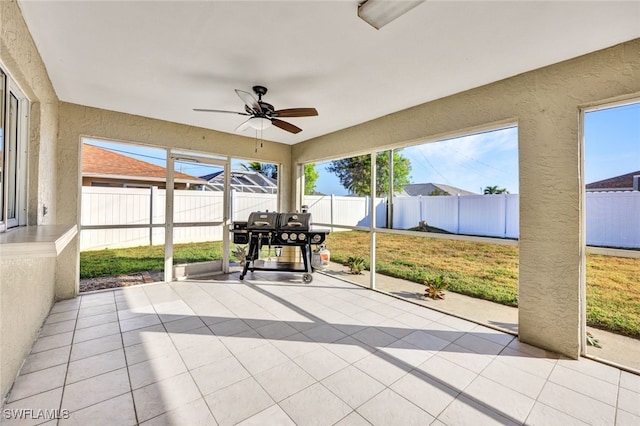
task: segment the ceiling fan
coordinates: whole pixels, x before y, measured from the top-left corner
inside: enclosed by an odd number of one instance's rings
[[[253,90],[258,97],[258,100],[250,93],[241,90],[235,89],[236,93],[245,104],[245,112],[194,108],[194,111],[210,112],[229,113],[247,116],[250,117],[237,127],[235,131],[243,131],[251,127],[257,130],[263,130],[272,125],[284,130],[296,134],[303,130],[302,129],[290,123],[279,119],[280,117],[287,118],[317,116],[319,112],[314,108],[295,108],[275,110],[274,106],[261,100],[262,96],[267,93],[267,87],[257,85],[252,87]]]

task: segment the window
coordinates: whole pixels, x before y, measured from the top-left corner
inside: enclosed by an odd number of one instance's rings
[[[26,174],[27,100],[7,74],[0,69],[0,232],[13,227],[26,224]]]

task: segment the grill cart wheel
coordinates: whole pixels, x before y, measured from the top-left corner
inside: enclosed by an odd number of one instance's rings
[[[313,276],[311,274],[307,273],[306,273],[302,275],[303,282],[309,284],[307,283],[311,283],[313,280]]]
[[[240,275],[239,277],[240,281],[244,280],[244,275]]]

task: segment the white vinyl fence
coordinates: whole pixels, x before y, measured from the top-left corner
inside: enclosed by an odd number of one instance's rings
[[[144,228],[102,229],[84,229],[81,233],[81,250],[164,244],[165,191],[155,188],[145,189],[82,187],[82,226],[122,225],[142,225]],[[519,199],[517,194],[494,195],[394,197],[393,229],[408,229],[418,226],[420,221],[426,221],[429,225],[457,234],[509,238],[519,238]],[[640,191],[628,192],[587,192],[587,244],[593,246],[640,248]],[[303,203],[309,206],[314,223],[330,224],[354,227],[369,227],[370,213],[370,201],[368,197],[332,196],[305,196]],[[222,220],[222,192],[181,190],[175,190],[174,220],[175,224],[193,222],[213,222]],[[246,220],[252,211],[277,210],[277,195],[232,192],[231,202],[232,220]],[[222,240],[222,229],[218,226],[174,228],[174,243],[183,243]],[[377,227],[386,227],[387,205],[385,198],[375,198]]]
[[[132,247],[144,245],[164,245],[165,230],[163,226],[165,219],[165,190],[156,188],[120,188],[82,187],[82,226],[143,225],[143,228],[84,229],[81,233],[80,250]],[[174,223],[213,222],[221,222],[223,217],[223,192],[211,191],[174,190]],[[277,195],[265,194],[243,193],[232,191],[231,204],[232,220],[246,220],[252,211],[277,210]],[[222,240],[222,228],[218,226],[174,227],[174,244]]]

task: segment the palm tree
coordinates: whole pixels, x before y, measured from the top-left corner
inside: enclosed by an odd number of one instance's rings
[[[500,189],[496,186],[488,186],[484,189],[484,193],[485,195],[498,194],[506,194],[510,193],[505,189],[507,188],[500,188]]]
[[[258,172],[265,176],[270,178],[277,179],[278,171],[277,165],[257,162],[250,162],[247,164],[241,164],[241,167],[245,170]]]

